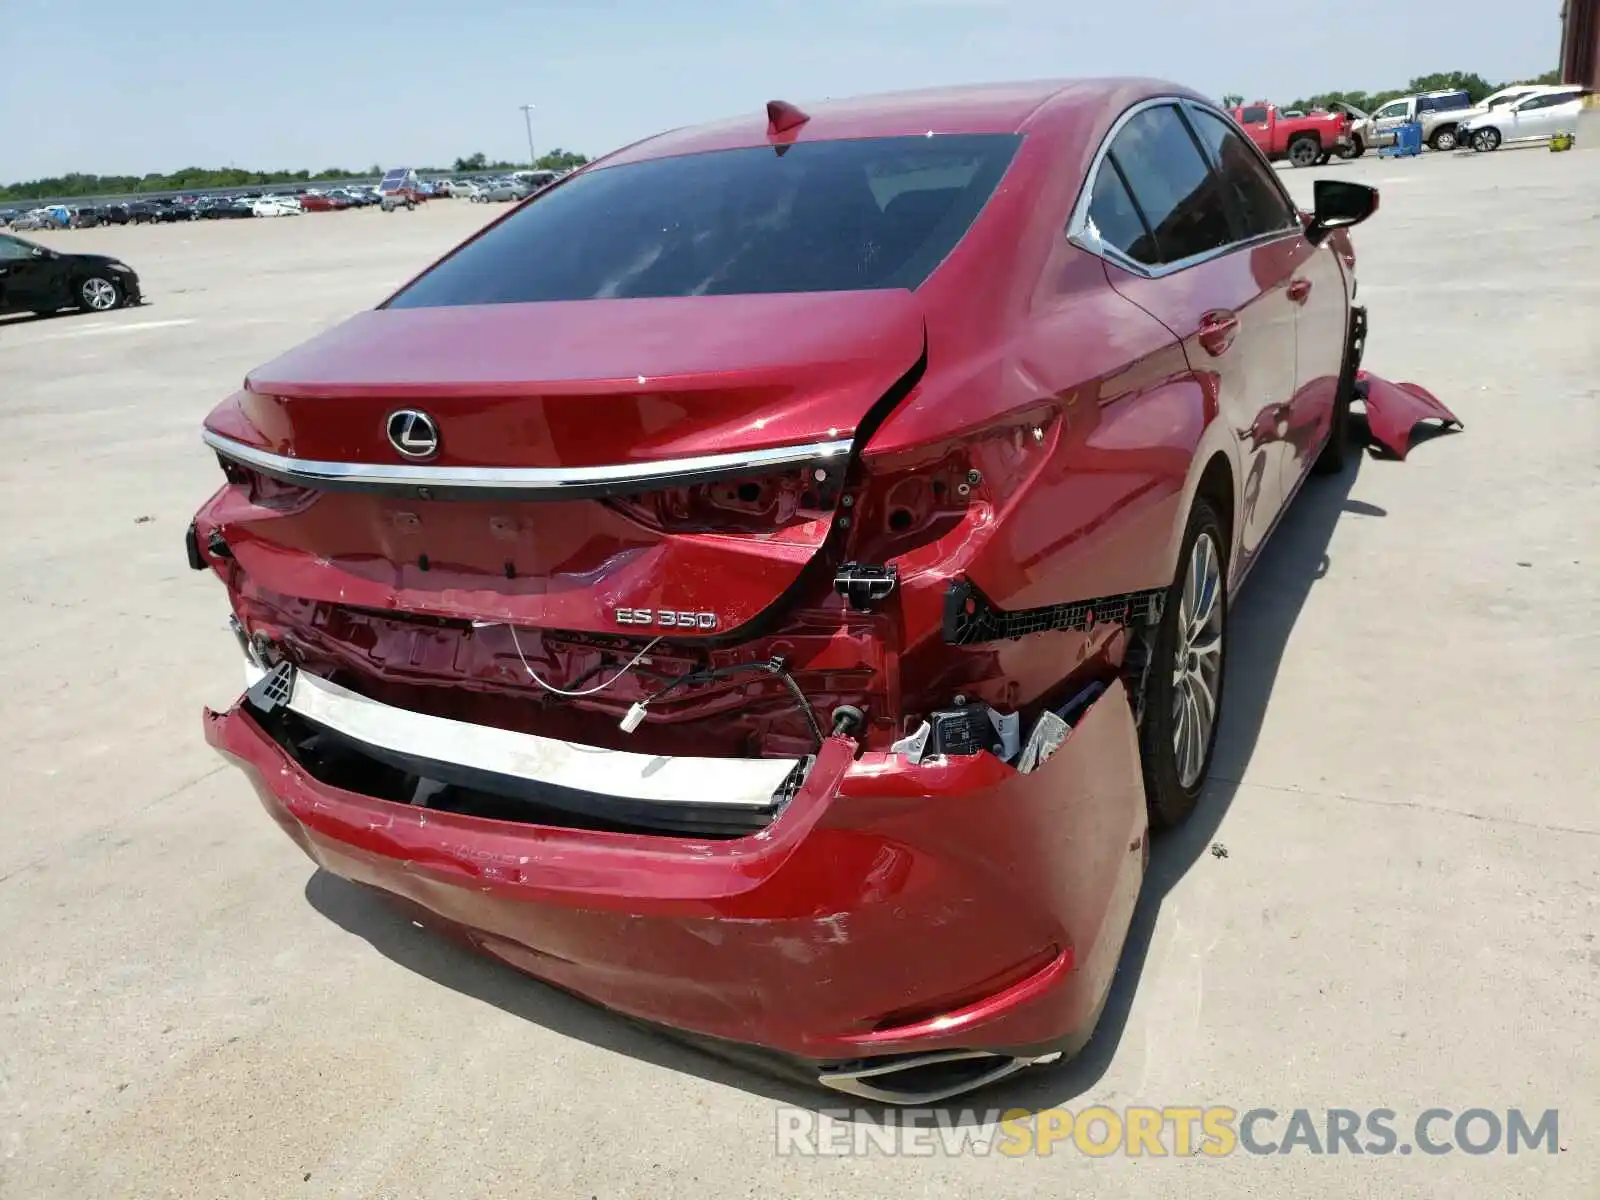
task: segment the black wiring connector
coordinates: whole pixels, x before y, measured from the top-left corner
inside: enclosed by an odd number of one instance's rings
[[[780,679],[793,698],[795,707],[802,713],[818,749],[822,748],[825,738],[812,706],[790,672],[784,659],[776,655],[767,661],[749,662],[691,672],[670,682],[643,700],[635,703],[623,719],[620,727],[626,732],[631,732],[641,724],[648,706],[679,688],[710,682],[748,671],[759,671]]]

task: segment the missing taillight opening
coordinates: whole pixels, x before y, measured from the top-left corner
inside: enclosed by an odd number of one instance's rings
[[[649,528],[669,533],[768,533],[827,519],[838,505],[843,477],[840,473],[794,470],[777,474],[720,481],[609,499],[603,503]]]

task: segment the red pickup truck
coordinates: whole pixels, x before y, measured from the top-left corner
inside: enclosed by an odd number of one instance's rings
[[[1322,112],[1292,117],[1283,116],[1274,105],[1260,101],[1230,110],[1231,114],[1249,136],[1271,160],[1287,159],[1298,168],[1326,162],[1330,155],[1345,151],[1351,143],[1351,120],[1347,114]]]

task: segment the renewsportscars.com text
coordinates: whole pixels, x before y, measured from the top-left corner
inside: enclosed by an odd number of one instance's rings
[[[1268,1155],[1430,1156],[1559,1153],[1559,1110],[1433,1107],[1407,1117],[1393,1110],[1233,1108],[1222,1106],[1131,1106],[1119,1110],[1093,1105],[1077,1111],[1057,1108],[1031,1113],[1024,1109],[952,1110],[931,1108],[815,1110],[783,1107],[776,1112],[776,1152],[785,1156],[938,1155],[1017,1156],[1069,1153],[1100,1157],[1120,1154],[1132,1157]]]

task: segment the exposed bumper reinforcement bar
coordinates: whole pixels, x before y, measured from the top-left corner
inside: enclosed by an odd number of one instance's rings
[[[647,755],[585,745],[429,715],[386,705],[282,662],[269,673],[252,664],[246,666],[250,703],[268,713],[280,706],[369,750],[375,757],[391,761],[397,758],[434,769],[425,773],[448,776],[455,768],[485,776],[635,803],[762,811],[774,809],[783,786],[800,763],[798,759],[730,759]]]

